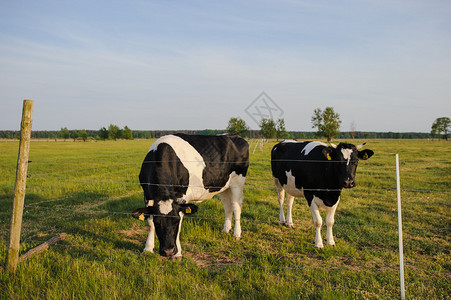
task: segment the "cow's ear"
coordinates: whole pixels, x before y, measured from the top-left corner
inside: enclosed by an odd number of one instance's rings
[[[180,210],[180,211],[184,213],[182,214],[189,215],[196,213],[198,210],[198,206],[197,206],[193,204],[182,204]]]
[[[327,147],[322,150],[323,155],[325,156],[327,160],[332,160],[333,152],[334,152],[334,148],[330,147]]]
[[[146,219],[145,218],[144,215],[146,208],[139,208],[137,209],[132,212],[132,216],[137,219],[142,220]]]
[[[139,208],[132,212],[132,216],[137,219],[141,220],[145,220],[146,219],[151,215],[156,214],[156,208],[152,206],[147,206],[149,207]]]
[[[374,152],[371,150],[368,149],[360,151],[359,150],[358,155],[359,159],[366,160],[370,158],[372,155],[373,157]]]

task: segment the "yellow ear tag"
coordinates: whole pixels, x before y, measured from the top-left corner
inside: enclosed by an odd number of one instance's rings
[[[186,207],[185,212],[187,214],[191,214],[191,209],[188,205],[188,207]]]
[[[363,157],[364,160],[368,159],[368,155],[366,152]]]
[[[140,214],[139,216],[139,220],[144,221],[145,219],[144,214]]]
[[[326,156],[328,160],[331,160],[331,157],[329,153],[327,153]]]

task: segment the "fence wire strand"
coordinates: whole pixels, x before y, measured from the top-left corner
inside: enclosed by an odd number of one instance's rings
[[[78,169],[74,170],[60,171],[43,173],[39,173],[33,174],[33,176],[50,175],[57,174],[74,173],[78,172],[91,171],[99,169],[107,169],[119,167],[129,166],[133,166],[140,167],[144,164],[153,163],[190,163],[188,164],[200,163],[208,165],[223,164],[242,164],[245,162],[239,161],[219,161],[221,162],[213,161],[185,160],[181,161],[179,160],[160,160],[156,161],[144,161],[141,163],[130,163],[118,164],[111,166],[107,166],[91,168]],[[277,162],[295,162],[318,163],[322,163],[333,164],[337,163],[342,164],[347,164],[347,161],[319,160],[312,160],[290,159],[268,160],[253,160],[251,164],[249,161],[249,165],[260,163]],[[359,161],[350,161],[350,163],[354,163]],[[34,168],[29,168],[32,170]]]
[[[51,179],[65,180],[77,182],[85,182],[107,184],[130,185],[147,185],[163,187],[174,188],[195,188],[216,189],[220,189],[225,186],[211,186],[189,185],[165,184],[141,182],[112,181],[105,180],[103,181],[99,180],[58,177],[42,175],[32,175],[31,178],[36,177],[53,178]],[[344,188],[340,189],[310,189],[302,188],[303,191],[330,192],[347,191],[357,192],[362,191],[362,192],[375,191],[395,191],[397,187],[391,187],[387,188],[356,188],[348,189]],[[451,194],[451,191],[426,190],[416,189],[401,188],[401,191],[405,192],[424,193],[432,193]],[[273,182],[269,183],[263,183],[267,187],[250,187],[248,184],[243,187],[244,190],[277,190]],[[269,187],[266,185],[271,185]]]
[[[132,212],[117,211],[94,209],[83,209],[60,207],[57,208],[53,207],[39,207],[39,209],[54,210],[59,210],[63,211],[90,214],[116,215],[131,216]],[[396,229],[396,224],[391,225],[389,224],[367,224],[349,223],[335,222],[333,226],[344,227],[355,227],[392,228]],[[250,223],[271,224],[278,224],[280,223],[276,215],[273,219],[258,219],[241,217],[241,221]],[[23,208],[27,208],[25,214],[29,214],[29,210],[41,204],[66,200],[73,197],[62,197],[64,198],[52,199],[28,204]],[[192,220],[197,221],[201,220],[222,222],[225,218],[220,218],[192,216],[184,216],[184,220]],[[312,222],[296,222],[292,225],[299,226],[312,226]],[[429,228],[430,231],[446,231],[451,230],[451,228],[442,227],[444,228]],[[180,218],[177,216],[165,215],[161,215],[158,217],[167,218]],[[105,201],[114,200],[109,197],[105,197],[99,200],[101,203]],[[414,228],[412,230],[418,230],[420,229]],[[134,194],[141,192],[137,191]],[[64,206],[68,206],[65,203]]]

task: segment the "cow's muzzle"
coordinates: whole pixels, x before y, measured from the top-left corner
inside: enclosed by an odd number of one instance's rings
[[[160,255],[170,258],[172,258],[176,253],[177,252],[175,246],[174,248],[162,250],[160,250]]]
[[[351,179],[348,179],[344,181],[344,183],[343,187],[346,188],[351,188],[355,187],[355,181]]]

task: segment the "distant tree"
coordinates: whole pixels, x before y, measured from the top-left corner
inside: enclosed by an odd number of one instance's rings
[[[325,137],[329,143],[335,136],[339,135],[339,129],[341,122],[339,118],[339,114],[334,112],[333,107],[327,107],[323,112],[320,108],[315,109],[314,114],[311,121],[313,125],[312,128],[316,128],[319,130],[315,133],[319,137]]]
[[[277,132],[276,127],[274,120],[265,118],[263,118],[260,123],[260,133],[262,136],[263,137],[267,139],[275,137]]]
[[[433,139],[436,138],[440,139],[440,132],[441,134],[440,130],[439,125],[437,122],[437,121],[436,119],[432,125],[431,130],[431,135]]]
[[[314,115],[313,115],[311,120],[312,122],[312,128],[317,128],[317,135],[320,136],[321,136],[322,128],[323,124],[322,113],[321,109],[318,108],[314,110]]]
[[[440,117],[442,118],[437,118],[432,125],[431,129],[432,127],[431,133],[432,137],[437,137],[438,139],[442,138],[446,140],[448,139],[448,134],[450,130],[451,123],[451,119],[447,117]]]
[[[245,121],[240,118],[233,117],[229,120],[228,125],[226,131],[230,134],[237,134],[243,137],[245,137],[247,136],[249,132],[249,128],[246,124]]]
[[[80,136],[85,143],[87,139],[88,138],[88,134],[87,134],[86,130],[81,130],[80,132]]]
[[[61,128],[60,133],[59,133],[62,139],[63,137],[64,141],[70,137],[70,133],[68,129],[66,128],[68,127],[63,127],[65,128]]]
[[[71,137],[74,141],[74,143],[79,136],[79,134],[77,130],[73,130],[71,133]]]
[[[117,125],[110,124],[108,130],[108,137],[109,139],[118,140],[116,139],[121,138],[121,133],[122,133],[120,129]]]
[[[277,141],[280,138],[286,138],[288,134],[287,132],[286,132],[284,119],[278,119],[276,122],[276,135]]]
[[[131,129],[126,126],[125,126],[122,132],[122,138],[129,140],[132,140],[133,138],[133,133]]]
[[[108,129],[107,129],[104,127],[102,127],[99,131],[99,138],[105,141],[107,138],[108,140],[109,134]]]

